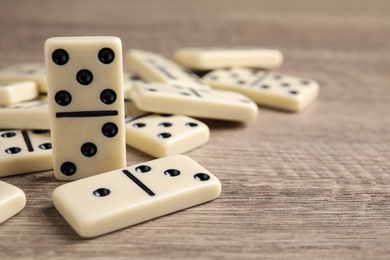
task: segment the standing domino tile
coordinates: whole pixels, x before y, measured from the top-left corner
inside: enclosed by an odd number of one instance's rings
[[[317,83],[311,80],[289,76],[271,72],[260,71],[252,69],[242,68],[230,68],[232,69],[216,70],[204,76],[204,78],[213,88],[240,92],[252,99],[258,104],[291,111],[301,111],[317,98],[319,91],[319,87]]]
[[[156,157],[162,157],[177,154],[181,154],[189,151],[204,144],[208,141],[210,133],[209,128],[203,123],[187,116],[166,114],[147,114],[134,118],[126,118],[126,141],[128,145]]]
[[[0,82],[15,81],[21,81],[30,80],[34,81],[38,84],[39,92],[43,93],[47,93],[47,86],[45,69],[45,65],[41,63],[27,63],[23,64],[19,64],[0,70]]]
[[[87,238],[101,235],[187,208],[212,200],[219,196],[221,189],[220,181],[212,174],[203,167],[185,155],[176,155],[158,159],[129,167],[101,174],[63,185],[55,189],[53,193],[53,202],[58,211],[79,235]]]
[[[0,177],[40,171],[53,169],[52,154],[52,149],[50,134],[48,130],[35,130],[31,131],[27,130],[10,130],[8,131],[0,131]]]
[[[9,106],[0,106],[0,129],[45,129],[49,130],[50,129],[48,105],[46,97],[41,97],[35,100],[24,102]]]
[[[271,49],[266,49],[250,47],[240,47],[236,48],[183,48],[176,51],[174,55],[176,62],[185,67],[198,70],[209,70],[221,68],[240,66],[255,67],[265,69],[274,69],[281,66],[283,62],[283,55],[279,50]]]
[[[191,72],[184,70],[172,61],[160,55],[149,52],[134,49],[127,52],[127,59],[128,63],[133,71],[141,76],[144,80],[159,82],[164,83],[177,84],[198,89],[210,89],[210,87],[206,84],[196,75]]]
[[[8,105],[16,103],[30,100],[34,99],[38,97],[38,91],[36,83],[33,81],[23,81],[19,82],[16,82],[0,83],[0,105]]]
[[[121,39],[114,37],[103,37],[61,37],[48,39],[45,44],[45,54],[48,84],[49,88],[48,95],[53,147],[54,173],[55,177],[60,180],[75,180],[126,166],[126,151],[124,121],[123,72]]]
[[[239,93],[228,91],[205,89],[196,89],[174,85],[176,86],[159,83],[151,83],[136,81],[131,91],[132,98],[139,109],[146,111],[158,113],[181,114],[190,116],[225,120],[238,121],[248,121],[256,118],[258,109],[257,105],[251,100]]]
[[[26,203],[26,197],[24,192],[19,188],[15,186],[2,181],[0,181],[0,224],[18,213],[25,207]]]

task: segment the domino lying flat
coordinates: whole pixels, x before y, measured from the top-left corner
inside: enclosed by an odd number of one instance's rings
[[[53,146],[54,176],[60,180],[73,180],[82,178],[126,166],[126,150],[124,120],[123,72],[121,39],[114,37],[105,37],[61,37],[48,39],[45,44],[45,55],[47,74],[47,79],[49,87],[48,96]]]
[[[144,79],[148,81],[152,81],[164,83],[176,84],[180,85],[194,88],[199,89],[209,89],[210,87],[206,84],[196,75],[189,71],[184,70],[172,61],[160,55],[153,53],[134,49],[127,52],[127,60],[130,67],[134,72],[138,74]]]
[[[83,237],[93,237],[101,235],[174,212],[212,200],[219,196],[221,189],[220,181],[212,174],[203,167],[185,155],[175,155],[135,165],[125,168],[101,174],[66,184],[55,189],[53,193],[53,202],[56,208],[77,233]]]
[[[24,64],[20,64],[13,66],[0,70],[0,82],[15,81],[24,81],[29,80],[34,81],[38,84],[39,92],[43,93],[47,93],[47,86],[45,69],[45,65],[40,63],[26,63]]]
[[[130,90],[132,86],[134,81],[140,79],[138,76],[133,73],[126,71],[124,71],[123,74],[123,87],[124,97],[126,98],[130,98]]]
[[[271,72],[260,71],[246,68],[230,68],[232,69],[215,70],[204,76],[204,80],[210,84],[213,88],[240,92],[250,98],[257,103],[261,105],[297,112],[302,110],[315,100],[317,98],[319,91],[319,87],[317,83],[311,80],[289,76]]]
[[[0,83],[0,105],[10,105],[16,103],[17,103],[34,99],[38,97],[38,91],[36,83],[33,81],[22,81],[20,82],[19,82]]]
[[[52,157],[51,142],[49,131],[41,130],[35,130],[31,131],[21,130],[0,131],[0,177],[47,170],[53,169]]]
[[[177,154],[181,154],[189,151],[204,144],[208,141],[210,133],[209,128],[204,123],[186,116],[165,114],[147,114],[134,118],[127,118],[126,123],[126,141],[128,145],[156,157],[162,157]]]
[[[183,48],[176,51],[174,55],[176,62],[185,67],[198,70],[209,70],[230,67],[243,66],[260,68],[265,69],[274,69],[281,66],[283,62],[283,56],[280,51],[273,49],[252,48],[246,47],[240,47],[236,48]]]
[[[46,129],[46,130],[50,129],[48,104],[46,97],[41,97],[35,100],[24,102],[9,106],[4,106],[0,107],[0,129]]]
[[[19,188],[15,186],[2,181],[0,181],[0,224],[18,213],[25,207],[26,203],[26,197],[24,192]]]
[[[239,93],[228,91],[205,89],[195,89],[181,86],[158,83],[151,83],[136,81],[131,91],[131,95],[137,107],[142,110],[157,113],[182,114],[190,116],[225,120],[240,121],[248,121],[256,118],[258,109],[257,105],[251,100]]]
[[[132,100],[128,98],[125,98],[124,102],[125,106],[125,115],[129,117],[137,117],[146,114],[146,112],[142,110],[138,109]]]

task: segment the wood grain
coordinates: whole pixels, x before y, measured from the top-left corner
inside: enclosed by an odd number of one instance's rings
[[[27,194],[27,206],[20,214],[0,225],[0,258],[46,259],[99,258],[218,259],[257,259],[261,258],[284,259],[388,259],[390,254],[390,79],[389,75],[390,63],[390,2],[385,0],[362,1],[264,0],[216,0],[182,1],[178,0],[122,1],[15,1],[0,1],[0,67],[26,62],[43,62],[43,44],[46,38],[54,36],[87,35],[114,35],[122,38],[124,49],[139,48],[160,53],[170,57],[176,48],[195,46],[261,46],[279,49],[285,54],[285,62],[279,72],[318,80],[321,87],[319,99],[305,111],[295,114],[260,107],[259,116],[255,121],[243,124],[203,119],[211,127],[211,139],[206,145],[187,154],[215,174],[222,181],[223,189],[221,196],[214,201],[94,239],[83,239],[77,236],[52,205],[50,192],[61,183],[55,180],[51,171],[4,178],[0,179],[18,186]],[[127,155],[129,165],[153,158],[128,146]]]

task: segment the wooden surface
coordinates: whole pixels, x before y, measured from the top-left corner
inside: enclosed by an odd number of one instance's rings
[[[43,258],[100,257],[178,259],[257,259],[261,258],[302,259],[324,258],[331,259],[390,259],[390,40],[390,2],[386,0],[359,1],[267,0],[185,1],[181,0],[123,1],[4,1],[0,1],[0,67],[26,62],[43,62],[43,44],[46,38],[54,36],[89,35],[114,35],[122,38],[124,49],[139,48],[159,53],[170,57],[176,48],[194,46],[261,46],[279,49],[285,54],[285,62],[278,72],[315,79],[321,85],[320,98],[311,106],[298,115],[259,107],[259,118],[247,124],[203,120],[211,127],[211,139],[206,145],[187,154],[211,171],[221,180],[223,187],[222,195],[214,201],[94,239],[81,239],[70,227],[51,204],[51,191],[62,183],[56,181],[50,171],[0,179],[23,188],[27,196],[27,206],[20,214],[0,225],[0,258]],[[128,147],[127,156],[129,165],[153,159],[144,153]]]

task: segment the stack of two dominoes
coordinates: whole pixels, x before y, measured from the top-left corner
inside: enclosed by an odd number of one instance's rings
[[[53,204],[80,236],[87,237],[97,236],[153,218],[214,199],[220,194],[221,186],[217,178],[204,168],[186,156],[178,155],[170,156],[126,168],[125,134],[128,144],[158,157],[186,152],[208,141],[209,132],[207,126],[189,116],[241,121],[249,121],[257,116],[257,105],[247,95],[258,103],[293,110],[300,110],[315,98],[318,88],[314,82],[243,68],[213,71],[204,78],[213,86],[243,92],[246,96],[235,92],[212,89],[195,76],[186,72],[172,62],[156,54],[133,50],[128,53],[128,60],[133,70],[145,80],[134,81],[129,95],[139,109],[160,114],[141,114],[124,120],[122,51],[120,39],[113,37],[68,37],[47,39],[45,51],[51,131],[53,144],[54,175],[61,180],[80,180],[58,187],[53,193]],[[177,60],[183,64],[191,64],[197,69],[205,68],[195,58],[202,55],[198,50],[187,50],[178,51]],[[160,132],[160,128],[168,128],[178,124],[183,129],[177,130],[182,137],[175,141],[178,145],[159,145],[155,138],[164,139],[170,138],[174,133]],[[280,52],[268,51],[272,57],[268,59],[262,59],[262,67],[275,67],[281,64]],[[224,67],[228,65],[251,65],[234,58],[235,63],[230,61],[229,55],[222,54]],[[281,87],[302,87],[299,91],[291,88],[288,94],[277,89]],[[210,59],[204,58],[206,65],[217,67]],[[30,139],[26,130],[22,135],[25,141]],[[186,129],[192,129],[190,134],[182,134]],[[240,51],[243,56],[249,51]],[[185,114],[180,116],[167,114]],[[169,151],[163,147],[172,147]],[[263,92],[269,89],[271,93]],[[287,82],[280,80],[286,78]]]

